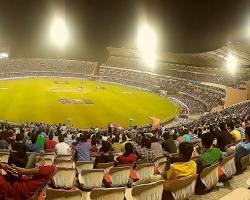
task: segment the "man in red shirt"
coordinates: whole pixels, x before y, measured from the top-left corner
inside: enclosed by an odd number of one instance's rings
[[[125,152],[124,154],[117,157],[118,164],[133,164],[137,159],[137,157],[135,153],[134,154],[134,149],[132,144],[130,143],[126,143],[125,146]]]
[[[53,134],[49,134],[49,140],[46,140],[45,143],[45,150],[55,150],[55,147],[57,143],[55,143],[57,142],[53,140]]]
[[[17,200],[25,200],[33,196],[38,189],[46,185],[51,178],[54,173],[55,169],[54,165],[45,166],[41,166],[36,168],[28,169],[21,168],[14,165],[9,165],[1,163],[0,166],[0,171],[6,171],[8,175],[2,175],[2,173],[0,173],[0,200],[5,200],[9,198],[11,198]]]

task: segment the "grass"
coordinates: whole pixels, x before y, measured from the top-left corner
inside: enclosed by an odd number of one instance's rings
[[[111,84],[102,83],[91,81],[83,81],[83,90],[79,90],[81,84],[81,80],[63,79],[54,79],[50,78],[42,79],[37,79],[0,80],[0,119],[19,123],[24,122],[38,121],[52,124],[55,123],[66,123],[69,119],[74,126],[82,128],[97,127],[106,127],[107,123],[111,122],[119,124],[125,127],[129,125],[129,119],[134,118],[133,124],[142,125],[150,122],[147,116],[153,116],[162,119],[173,118],[179,111],[177,107],[169,101],[163,98],[147,92]],[[90,105],[82,104],[63,104],[58,100],[62,98],[75,99],[88,99],[92,100],[94,104]],[[104,89],[97,89],[98,86],[106,88]],[[63,83],[56,84],[55,81],[59,81]],[[62,81],[69,81],[67,84]]]

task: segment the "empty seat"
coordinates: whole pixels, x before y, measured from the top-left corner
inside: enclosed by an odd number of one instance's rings
[[[46,199],[51,200],[79,200],[83,199],[83,197],[82,192],[78,189],[71,190],[57,189],[52,189],[50,188],[46,190]]]
[[[56,156],[55,152],[47,152],[47,151],[41,155],[42,158],[47,159],[52,159],[54,161],[55,160],[55,156]]]
[[[160,174],[162,174],[167,171],[170,167],[170,163],[167,161],[162,161],[164,162],[160,162],[157,167],[158,167],[158,170]]]
[[[88,170],[93,169],[94,163],[93,161],[78,161],[75,163],[78,174],[80,174],[82,170]]]
[[[133,187],[131,191],[131,189],[128,189],[126,192],[126,199],[137,200],[143,200],[147,199],[148,200],[161,200],[162,198],[163,188],[163,184],[164,180],[160,180],[162,181],[159,181],[151,183],[138,185]]]
[[[191,176],[185,177],[178,179],[170,181],[170,191],[175,200],[185,200],[191,197],[195,192],[195,188],[196,182],[198,175],[194,175],[196,176]]]
[[[56,156],[56,159],[65,160],[72,160],[72,155],[60,155],[60,154]]]
[[[70,189],[74,186],[75,180],[75,169],[73,168],[65,168],[57,167],[56,173],[55,174],[53,178],[54,183],[56,188],[59,188]]]
[[[139,180],[146,180],[151,178],[154,174],[154,165],[155,167],[154,163],[147,163],[143,164],[138,164],[135,169],[137,174],[139,178]]]
[[[90,199],[93,200],[124,200],[125,194],[125,188],[121,187],[123,188],[96,188],[91,191],[90,195]]]
[[[109,171],[114,165],[114,163],[112,162],[108,162],[110,163],[98,163],[96,167],[98,169],[104,169],[105,171]]]
[[[112,185],[114,187],[124,186],[127,185],[128,182],[131,169],[131,167],[127,166],[129,167],[116,167],[112,168],[109,170],[109,174],[111,179]]]
[[[56,167],[71,168],[75,168],[75,164],[74,161],[70,160],[66,160],[56,159],[55,162]]]
[[[0,161],[4,163],[8,163],[9,155],[10,157],[10,152],[8,151],[1,151],[0,154]]]
[[[93,169],[89,170],[82,170],[80,174],[78,175],[78,179],[80,184],[83,189],[88,189],[98,188],[102,187],[102,183],[104,176],[104,170],[102,169]]]
[[[247,155],[240,158],[240,163],[239,164],[241,165],[236,165],[237,167],[237,173],[241,173],[242,172],[246,169],[248,168],[249,164],[250,154]]]

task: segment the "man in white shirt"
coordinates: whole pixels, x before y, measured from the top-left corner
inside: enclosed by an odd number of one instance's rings
[[[58,139],[59,139],[59,143],[55,145],[56,154],[65,155],[71,155],[71,150],[70,146],[66,143],[64,141],[64,136],[62,135],[60,135]]]

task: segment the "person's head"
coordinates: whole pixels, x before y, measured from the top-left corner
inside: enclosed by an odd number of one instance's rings
[[[184,162],[186,162],[190,160],[192,156],[193,150],[193,144],[191,143],[186,142],[182,142],[181,144],[180,142],[179,149],[179,153],[182,158],[183,158]]]
[[[112,140],[113,143],[119,143],[119,135],[115,135],[115,136]]]
[[[50,135],[49,133],[49,140],[53,140],[53,136],[55,136],[51,133]]]
[[[61,134],[58,138],[58,139],[60,143],[64,142],[64,136],[62,135]]]
[[[37,140],[37,136],[38,135],[34,134],[31,136],[31,140],[32,144],[35,144]]]
[[[219,126],[221,131],[226,130],[226,124],[225,123],[221,123]]]
[[[91,145],[94,146],[97,144],[97,138],[95,137],[94,136],[91,140]]]
[[[104,153],[106,153],[110,151],[111,150],[111,146],[109,142],[105,141],[102,141],[102,148]]]
[[[152,148],[151,147],[151,142],[152,144],[151,139],[147,139],[143,142],[145,143],[144,146],[148,149]]]
[[[126,143],[125,146],[125,154],[130,155],[128,154],[134,153],[134,149],[132,144],[130,143]]]
[[[230,130],[234,130],[235,126],[234,127],[234,123],[230,123],[229,126]]]
[[[21,142],[24,138],[24,135],[22,134],[17,134],[16,136],[16,140],[17,142]]]
[[[245,135],[248,142],[250,142],[250,127],[246,127],[245,131]]]
[[[212,145],[214,140],[213,133],[212,135],[209,131],[208,133],[204,133],[201,138],[202,144],[205,148],[209,149]]]
[[[166,140],[170,138],[170,133],[169,132],[165,132],[163,135],[165,141]]]

